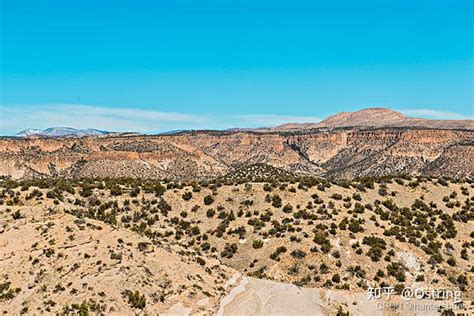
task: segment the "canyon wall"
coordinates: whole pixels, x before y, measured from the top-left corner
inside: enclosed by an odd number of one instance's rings
[[[293,133],[211,132],[192,132],[163,136],[120,136],[69,138],[37,138],[33,139],[7,138],[0,139],[0,176],[15,179],[24,179],[40,177],[131,177],[185,179],[215,177],[255,164],[266,164],[300,175],[330,176],[347,178],[404,174],[448,176],[453,177],[471,177],[474,173],[474,132],[470,130],[448,130],[389,128],[375,129],[347,129]]]

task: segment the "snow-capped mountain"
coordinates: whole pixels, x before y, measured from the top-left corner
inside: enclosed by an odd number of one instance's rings
[[[26,129],[16,134],[15,135],[15,136],[22,137],[26,137],[38,135],[41,135],[43,131],[38,129]]]
[[[110,133],[110,132],[94,129],[78,129],[67,127],[52,127],[44,130],[32,129],[27,129],[16,134],[15,137],[77,137],[90,136],[105,135]]]

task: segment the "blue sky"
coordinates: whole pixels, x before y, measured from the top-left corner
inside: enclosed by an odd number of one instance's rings
[[[149,132],[186,128],[216,128],[270,126],[290,121],[299,122],[315,121],[340,111],[351,111],[374,106],[390,107],[410,115],[434,118],[473,118],[473,1],[374,0],[348,1],[210,0],[206,1],[96,0],[1,0],[0,134],[10,134],[26,128],[42,128],[61,125],[83,128],[97,128],[120,131],[129,130]]]

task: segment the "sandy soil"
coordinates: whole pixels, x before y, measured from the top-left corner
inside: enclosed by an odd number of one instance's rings
[[[429,315],[439,315],[437,307],[442,306],[442,302],[430,300],[420,300],[414,299],[407,301],[403,300],[398,296],[392,296],[390,300],[383,298],[375,300],[369,298],[366,292],[350,293],[346,291],[329,290],[312,288],[302,288],[291,284],[247,277],[243,277],[235,288],[225,297],[221,301],[217,316],[257,315],[306,315],[310,316],[319,315],[335,315],[340,307],[351,315]],[[445,302],[449,305],[453,302]]]

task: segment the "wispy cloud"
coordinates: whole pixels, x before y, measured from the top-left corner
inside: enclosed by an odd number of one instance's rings
[[[423,118],[433,119],[454,120],[474,119],[474,115],[464,115],[464,114],[447,111],[442,111],[431,109],[402,109],[398,110],[405,115],[412,117]]]
[[[223,129],[235,127],[269,127],[287,123],[317,122],[321,118],[309,116],[294,116],[270,114],[242,115],[212,115],[202,114],[198,115],[175,112],[116,107],[110,107],[75,104],[42,104],[40,105],[1,105],[0,110],[0,134],[14,134],[24,129],[29,128],[43,129],[55,126],[63,126],[77,128],[94,128],[118,132],[131,131],[149,133],[177,129]]]
[[[69,104],[42,104],[44,105],[10,106],[2,106],[1,127],[2,131],[13,133],[25,128],[35,128],[42,129],[54,126],[64,126],[78,128],[96,128],[114,131],[127,131],[148,132],[162,130],[174,125],[178,126],[187,124],[191,125],[202,124],[207,118],[203,116],[198,116],[179,113],[127,108],[113,108],[87,105]]]

